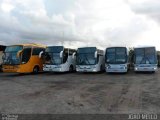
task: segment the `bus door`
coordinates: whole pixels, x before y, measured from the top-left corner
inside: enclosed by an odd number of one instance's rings
[[[28,63],[28,61],[29,61],[31,57],[31,53],[32,49],[30,48],[24,48],[22,54],[22,64]]]

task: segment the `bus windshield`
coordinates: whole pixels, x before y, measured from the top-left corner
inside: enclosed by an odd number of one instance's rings
[[[96,63],[96,59],[94,55],[95,54],[88,53],[90,54],[79,53],[77,56],[77,65],[95,65]]]
[[[149,47],[151,48],[136,48],[135,51],[135,64],[156,64],[156,52],[154,47]]]
[[[64,50],[64,47],[62,46],[55,46],[51,47],[47,47],[46,50],[47,56],[51,59],[47,60],[46,59],[46,64],[58,65],[62,64],[63,60],[62,62],[62,58],[60,58],[60,52]]]
[[[62,58],[60,58],[60,53],[53,53],[49,52],[48,55],[50,59],[48,60],[46,60],[46,64],[58,65],[62,64]]]
[[[94,56],[96,51],[96,47],[90,47],[86,48],[79,48],[77,51],[77,55],[76,62],[77,60],[77,65],[95,65],[96,64],[96,60],[95,56]]]
[[[7,47],[6,47],[3,58],[3,64],[7,64],[14,65],[20,64],[20,60],[21,62],[20,57],[17,57],[18,50],[19,51],[23,49],[23,46],[9,46]]]
[[[109,64],[123,64],[127,62],[127,57],[126,48],[108,48],[106,52],[106,62]]]

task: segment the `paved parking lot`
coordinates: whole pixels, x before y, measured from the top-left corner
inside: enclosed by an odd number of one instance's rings
[[[43,114],[54,113],[66,113],[64,114],[73,113],[92,113],[90,114],[97,113],[143,113],[141,112],[150,113],[160,113],[160,70],[154,74],[150,73],[139,73],[137,74],[131,71],[127,74],[117,74],[95,73],[97,74],[89,73],[84,74],[80,73],[41,73],[37,75],[28,74],[24,75],[4,73],[0,73],[0,113],[20,113],[24,114],[35,113]]]

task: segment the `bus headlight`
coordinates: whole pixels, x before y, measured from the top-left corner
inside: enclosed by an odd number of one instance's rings
[[[137,66],[136,68],[135,66],[135,70],[138,70]]]
[[[109,65],[107,65],[107,69],[110,69],[112,67]]]

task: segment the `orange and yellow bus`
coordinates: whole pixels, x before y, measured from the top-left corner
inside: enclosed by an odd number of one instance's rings
[[[45,51],[45,46],[37,44],[22,44],[18,45],[15,45],[7,46],[4,52],[4,54],[2,58],[3,59],[2,68],[3,72],[14,73],[38,73],[38,72],[43,70],[43,59],[40,58],[39,55],[40,52]]]

